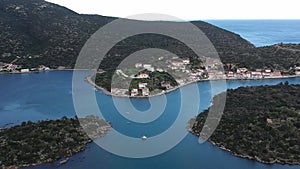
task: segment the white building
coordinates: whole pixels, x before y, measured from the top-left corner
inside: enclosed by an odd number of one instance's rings
[[[164,56],[162,56],[157,59],[160,60],[160,61],[164,59]]]
[[[170,89],[171,88],[171,84],[168,82],[162,82],[161,85],[162,87],[166,87],[166,89]]]
[[[142,89],[142,95],[145,96],[149,96],[150,93],[149,88],[146,87]]]
[[[181,85],[183,85],[185,83],[185,79],[176,79],[177,83]]]
[[[156,71],[160,72],[164,72],[165,71],[161,68],[157,68]]]
[[[248,71],[248,69],[246,68],[238,68],[237,71],[237,73],[244,73]]]
[[[265,77],[267,77],[271,76],[271,72],[264,72],[261,74]]]
[[[145,73],[141,73],[136,77],[139,78],[149,78],[149,75]]]
[[[230,71],[227,73],[227,77],[232,78],[234,77],[234,72]]]
[[[21,72],[24,73],[31,71],[28,69],[21,69]]]
[[[245,74],[246,78],[251,78],[251,73],[250,72],[246,72]]]
[[[267,73],[271,73],[271,69],[266,69],[265,72]]]
[[[141,89],[146,88],[147,84],[148,83],[144,83],[140,82],[138,85],[139,89]]]
[[[138,93],[138,89],[132,89],[131,92],[131,96],[136,96],[140,93]]]
[[[252,79],[253,78],[254,78],[258,79],[263,77],[262,73],[259,71],[255,71],[251,72]]]
[[[281,71],[277,70],[276,69],[273,73],[273,76],[280,77],[278,76],[282,76],[281,73]]]
[[[114,94],[118,92],[118,88],[111,88],[111,93]]]
[[[185,64],[190,64],[190,61],[187,57],[185,60],[184,58],[182,62]]]
[[[152,65],[150,64],[145,64],[144,63],[143,68],[147,69],[152,68]]]
[[[184,65],[184,63],[182,62],[174,61],[170,63],[174,66],[175,66],[179,67]]]
[[[142,68],[143,66],[143,64],[141,63],[136,63],[135,66],[137,68]]]
[[[174,70],[178,70],[178,67],[174,66],[171,66],[171,69]]]

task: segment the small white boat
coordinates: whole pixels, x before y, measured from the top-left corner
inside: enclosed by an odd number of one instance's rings
[[[145,141],[146,139],[147,141],[147,137],[146,136],[142,136],[141,139]]]
[[[67,158],[65,159],[61,161],[60,160],[60,165],[66,164],[69,160],[69,158]]]

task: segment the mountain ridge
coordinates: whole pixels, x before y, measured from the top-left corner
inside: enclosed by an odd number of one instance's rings
[[[106,24],[118,18],[95,15],[91,15],[79,14],[71,10],[61,6],[41,0],[0,0],[0,31],[0,61],[8,63],[19,57],[15,63],[28,67],[35,67],[39,65],[45,65],[55,69],[59,66],[64,66],[67,68],[73,68],[77,57],[81,49],[90,36],[100,28]],[[300,53],[293,54],[287,53],[292,57],[286,58],[281,54],[274,59],[271,56],[271,63],[265,64],[266,59],[262,58],[274,48],[257,48],[248,41],[244,39],[239,35],[205,22],[201,21],[192,21],[190,22],[202,30],[215,47],[218,52],[222,62],[225,64],[231,63],[250,68],[255,68],[267,66],[274,68],[287,68],[295,63],[300,63],[299,59]],[[282,62],[274,64],[273,60]],[[143,44],[146,47],[151,44]],[[122,57],[113,59],[120,60]],[[109,67],[104,65],[104,69]],[[167,43],[173,43],[171,40]],[[157,40],[154,37],[153,41]]]

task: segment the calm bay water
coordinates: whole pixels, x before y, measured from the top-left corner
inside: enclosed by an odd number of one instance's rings
[[[185,168],[192,169],[215,169],[219,168],[238,169],[251,169],[255,168],[264,169],[296,169],[300,166],[278,165],[267,165],[233,156],[208,143],[198,144],[198,140],[193,134],[188,134],[177,146],[163,154],[151,158],[137,159],[125,158],[114,155],[104,150],[93,143],[89,145],[86,150],[73,156],[67,164],[60,166],[56,163],[46,164],[27,168],[32,169],[50,169],[54,168],[69,169],[94,169],[98,168],[117,169],[133,169],[166,168],[181,169]],[[72,98],[72,71],[51,71],[49,72],[34,74],[26,74],[0,75],[0,81],[5,83],[0,83],[0,125],[11,123],[17,124],[25,120],[33,120],[54,119],[62,117],[64,115],[71,117],[75,115]],[[161,117],[153,123],[149,124],[134,124],[128,125],[122,116],[119,115],[113,105],[111,97],[104,94],[100,91],[96,91],[97,99],[104,115],[113,125],[117,131],[138,138],[143,131],[150,135],[156,135],[169,127],[176,117],[176,113],[171,113],[178,108],[180,100],[180,91],[177,90],[167,95],[167,98],[173,99],[171,103],[167,105],[165,117]],[[300,77],[296,78],[259,80],[246,81],[238,80],[234,80],[226,82],[228,88],[236,88],[242,86],[274,85],[280,82],[288,81],[292,84],[300,84]],[[211,93],[210,82],[201,82],[196,85],[198,85],[201,99],[199,112],[208,107],[210,103]],[[148,99],[132,99],[133,104],[139,109],[144,109],[149,106]],[[82,80],[80,83],[85,87],[94,90],[93,87]],[[82,78],[90,73],[82,71]],[[101,139],[109,139],[110,133]],[[188,91],[189,85],[182,89]]]
[[[210,20],[206,21],[212,24],[238,34],[252,43],[257,46],[263,46],[276,44],[281,43],[300,43],[300,20]]]

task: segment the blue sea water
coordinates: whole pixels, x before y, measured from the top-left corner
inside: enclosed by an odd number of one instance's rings
[[[267,165],[233,156],[227,152],[223,151],[207,142],[199,145],[197,137],[191,134],[188,134],[177,146],[164,153],[154,157],[137,159],[121,157],[108,152],[98,146],[95,143],[89,144],[86,150],[71,157],[67,164],[59,166],[57,162],[49,164],[45,164],[26,168],[33,169],[51,169],[55,168],[68,169],[94,169],[98,168],[105,169],[150,169],[154,168],[193,169],[261,169],[296,169],[300,166],[278,165]],[[33,74],[8,74],[0,75],[0,91],[1,95],[0,100],[0,125],[11,123],[17,124],[23,121],[30,120],[34,121],[46,119],[56,119],[65,115],[71,117],[75,115],[72,97],[72,71],[52,71],[48,72]],[[119,115],[113,105],[111,97],[104,94],[100,91],[95,91],[99,105],[103,108],[103,114],[112,124],[117,131],[132,137],[139,137],[142,132],[146,132],[149,136],[158,134],[162,132],[170,126],[176,117],[176,110],[180,104],[180,95],[181,91],[177,90],[166,95],[172,102],[166,107],[166,115],[161,117],[150,125],[134,123],[128,125],[122,116]],[[242,86],[274,85],[280,82],[288,81],[292,84],[300,84],[300,77],[296,78],[259,80],[233,80],[225,82],[228,88],[236,88]],[[199,89],[201,101],[199,111],[201,111],[210,105],[211,93],[211,86],[210,82],[201,82],[197,84]],[[141,109],[150,105],[147,99],[132,99],[133,105]],[[85,88],[90,88],[91,91],[95,89],[82,79],[90,72],[81,71],[82,81],[78,82]],[[194,91],[189,90],[189,86],[182,89],[194,94]],[[109,140],[110,134],[109,133],[104,137],[100,139]],[[122,145],[125,146],[129,143],[123,142]],[[222,92],[217,90],[216,93]],[[81,104],[89,104],[84,102]]]
[[[276,44],[281,43],[300,43],[300,20],[208,20],[207,22],[240,35],[247,40],[252,43],[256,46],[264,46]]]

